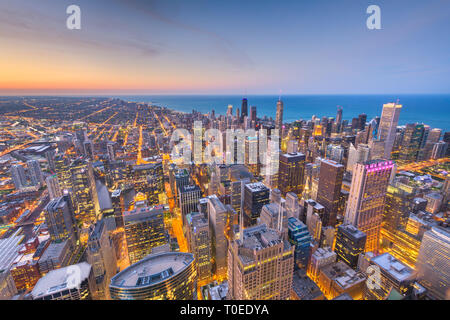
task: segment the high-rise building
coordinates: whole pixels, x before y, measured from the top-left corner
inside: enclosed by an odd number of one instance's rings
[[[116,157],[115,155],[115,151],[114,146],[115,148],[115,143],[113,142],[109,142],[107,145],[107,149],[108,157],[110,161],[115,161]]]
[[[114,300],[197,300],[197,284],[196,261],[193,254],[189,253],[175,252],[163,252],[150,255],[141,260],[120,272],[111,279],[110,288],[111,298]]]
[[[407,124],[404,131],[403,138],[399,154],[399,160],[410,162],[414,162],[417,161],[423,140],[424,140],[424,124]]]
[[[222,202],[218,198],[216,195],[208,196],[207,210],[212,238],[212,254],[214,258],[215,263],[214,268],[215,273],[218,278],[222,279],[226,278],[227,268],[227,248],[228,242],[225,234],[227,225],[228,215],[228,211]]]
[[[198,201],[202,197],[201,193],[201,189],[196,185],[183,185],[179,190],[179,206],[181,210],[181,213],[183,221],[183,225],[187,225],[184,223],[186,222],[185,217],[188,213],[195,212],[197,211]]]
[[[244,119],[244,117],[248,116],[248,102],[246,98],[244,98],[242,99],[241,114],[241,121],[245,120]]]
[[[351,224],[340,224],[337,229],[336,241],[334,250],[336,253],[338,261],[342,261],[353,269],[357,268],[359,255],[364,252],[366,240],[366,235]]]
[[[244,224],[246,227],[256,224],[261,212],[263,206],[269,203],[270,191],[264,184],[260,182],[246,184],[244,188]]]
[[[188,242],[189,252],[193,253],[196,260],[198,279],[203,280],[210,279],[213,275],[211,239],[211,234],[208,220],[203,213],[194,212],[188,214],[186,217],[188,223],[187,242]]]
[[[276,113],[275,128],[279,130],[279,134],[280,138],[282,137],[283,123],[283,103],[280,98],[277,102]]]
[[[58,242],[68,240],[74,245],[77,240],[77,236],[78,232],[77,227],[75,220],[73,206],[69,195],[64,195],[64,196],[51,200],[46,207],[44,211],[45,219],[50,236],[51,240]]]
[[[167,241],[166,233],[164,227],[163,211],[161,208],[147,207],[140,207],[123,213],[125,235],[130,263],[135,263],[152,253],[152,248],[164,245]]]
[[[292,287],[292,282],[294,263],[294,246],[291,246],[287,241],[283,240],[277,231],[268,228],[264,224],[244,229],[241,238],[231,242],[228,252],[228,283],[229,287],[228,294],[230,299],[239,300],[285,300],[290,298]]]
[[[32,185],[36,186],[37,185],[43,185],[44,181],[44,179],[42,171],[39,162],[36,160],[28,160],[27,163],[28,171]]]
[[[95,290],[92,294],[95,300],[110,300],[109,287],[110,279],[117,273],[117,262],[113,243],[110,238],[103,219],[97,222],[95,226],[91,227],[86,250],[86,260],[92,267],[93,276],[97,285]]]
[[[380,123],[378,127],[378,134],[377,139],[373,140],[372,151],[372,155],[373,159],[381,158],[390,159],[393,147],[396,134],[396,130],[398,123],[400,113],[402,106],[396,103],[383,104],[383,108]]]
[[[134,185],[134,189],[138,192],[145,194],[149,205],[155,205],[160,204],[160,195],[162,195],[164,191],[163,172],[163,166],[161,162],[151,163],[139,165],[135,165],[128,168],[129,172],[129,176],[128,179],[130,183]]]
[[[353,175],[350,192],[345,214],[344,221],[353,225],[361,231],[365,233],[367,237],[365,251],[377,251],[379,243],[381,226],[384,212],[385,199],[392,169],[394,165],[392,161],[380,160],[367,161],[363,164],[356,164],[353,170]]]
[[[257,116],[257,110],[256,106],[251,106],[250,120],[253,122],[253,121],[256,122]]]
[[[279,171],[278,188],[284,197],[288,192],[292,192],[296,194],[300,197],[302,195],[304,187],[305,163],[306,158],[304,154],[297,152],[299,153],[280,154]]]
[[[353,168],[356,163],[362,163],[370,159],[371,157],[371,148],[366,144],[358,144],[357,148],[356,149],[352,143],[351,142],[349,149],[349,153],[346,170],[349,172],[353,172]]]
[[[58,179],[56,175],[52,176],[50,176],[46,178],[46,182],[49,195],[50,199],[53,200],[53,199],[61,197],[63,195]]]
[[[416,265],[416,268],[418,272],[418,279],[421,284],[426,287],[430,296],[435,299],[450,300],[450,233],[448,228],[434,227],[432,229],[424,233]]]
[[[298,268],[306,270],[309,261],[309,257],[311,252],[311,241],[312,239],[307,227],[305,224],[296,218],[290,217],[288,220],[288,240],[295,248],[294,252],[295,254],[295,264]]]
[[[260,216],[260,224],[265,224],[268,228],[273,229],[279,232],[283,239],[287,239],[288,224],[287,215],[286,211],[283,205],[279,203],[272,202],[263,206]]]
[[[33,300],[89,300],[93,299],[92,293],[95,289],[95,280],[93,276],[92,267],[86,262],[81,262],[81,263],[54,270],[51,271],[41,278],[37,283],[31,292],[31,296]]]
[[[55,171],[57,175],[60,186],[62,190],[67,190],[71,188],[72,184],[71,174],[70,169],[70,164],[68,158],[66,157],[62,154],[57,154],[59,155],[56,155],[54,160],[55,164]]]
[[[23,188],[27,185],[27,182],[24,168],[20,165],[14,165],[12,166],[11,167],[11,175],[14,185],[17,190],[19,190]]]
[[[70,165],[71,183],[73,195],[75,212],[78,220],[84,223],[90,224],[98,219],[100,214],[100,209],[92,165],[90,162],[82,159],[77,159]]]
[[[320,166],[319,182],[318,187],[317,200],[325,209],[325,214],[323,218],[323,226],[336,226],[336,219],[338,212],[340,195],[341,191],[344,172],[345,167],[342,165],[332,160],[322,160]]]
[[[367,115],[363,113],[358,116],[358,129],[362,131],[363,129],[364,131],[365,127],[367,119]]]

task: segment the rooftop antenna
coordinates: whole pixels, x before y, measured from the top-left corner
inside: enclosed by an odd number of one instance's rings
[[[280,88],[279,93],[279,101],[281,101],[281,97],[282,91]]]

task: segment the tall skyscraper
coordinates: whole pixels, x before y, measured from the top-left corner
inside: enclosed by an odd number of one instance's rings
[[[73,195],[75,212],[78,220],[84,223],[89,224],[96,221],[99,217],[100,213],[100,209],[92,165],[90,162],[82,159],[77,159],[70,165],[71,183]]]
[[[38,185],[43,185],[44,181],[44,179],[42,171],[39,162],[36,160],[28,160],[27,163],[28,170],[31,182],[31,184],[35,186]]]
[[[421,284],[428,289],[430,296],[435,299],[450,300],[450,235],[449,228],[434,227],[430,230],[425,232],[422,241],[416,265],[416,268],[418,272],[418,279]]]
[[[294,263],[294,246],[291,246],[287,241],[283,240],[277,231],[268,228],[263,224],[249,228],[243,230],[243,234],[241,238],[231,242],[228,252],[228,283],[229,287],[228,294],[230,299],[239,300],[285,300],[289,299],[291,294]]]
[[[244,119],[244,117],[248,116],[248,102],[246,98],[244,98],[242,99],[241,114],[241,121],[245,120]]]
[[[261,212],[263,206],[269,203],[270,189],[260,182],[246,184],[244,188],[244,224],[246,227],[256,224]]]
[[[337,231],[335,247],[334,251],[336,252],[337,258],[338,261],[342,261],[353,269],[357,268],[359,255],[364,252],[366,241],[366,235],[351,224],[342,224],[338,226]]]
[[[114,244],[110,238],[103,219],[98,221],[95,225],[91,227],[87,244],[86,255],[86,260],[92,267],[92,272],[97,284],[96,289],[93,293],[93,299],[100,300],[110,300],[109,287],[110,279],[117,273],[117,262],[114,250]]]
[[[319,182],[318,186],[317,201],[325,207],[325,214],[323,218],[323,226],[335,226],[338,210],[343,178],[344,172],[344,166],[332,160],[322,160],[320,167]]]
[[[183,225],[187,225],[186,224],[185,216],[189,213],[197,211],[198,201],[202,197],[201,190],[198,186],[194,185],[183,185],[179,190],[179,206],[181,210],[181,213],[183,221]]]
[[[303,180],[304,182],[305,166],[305,162],[306,158],[303,153],[297,152],[298,153],[280,154],[280,159],[279,170],[278,187],[284,197],[288,192],[292,192],[296,194],[300,197],[302,195],[304,187]]]
[[[395,139],[395,135],[400,113],[402,106],[396,103],[389,103],[383,105],[383,109],[380,122],[378,129],[378,135],[377,139],[373,141],[372,149],[372,155],[373,159],[381,158],[390,159]]]
[[[120,272],[111,279],[110,288],[111,298],[114,300],[197,300],[197,282],[196,261],[193,254],[189,253],[175,252],[163,252],[152,254],[148,256]]]
[[[27,185],[27,182],[24,168],[20,165],[14,165],[12,166],[11,167],[11,175],[14,185],[17,190],[19,190],[23,188]]]
[[[381,225],[384,211],[386,193],[389,182],[392,169],[394,165],[392,161],[380,160],[367,161],[363,164],[360,163],[356,164],[353,170],[353,176],[344,221],[353,225],[361,231],[365,233],[367,237],[366,243],[365,252],[374,251],[378,249]]]
[[[211,235],[209,222],[203,213],[194,212],[187,215],[188,228],[187,237],[189,252],[193,253],[196,260],[197,273],[199,280],[204,280],[209,279],[213,276]]]
[[[342,126],[343,108],[340,106],[338,106],[337,109],[336,122],[338,130],[338,132],[340,132],[342,128],[340,127]]]
[[[215,261],[214,270],[217,277],[222,279],[226,278],[227,266],[227,241],[225,233],[227,224],[228,212],[226,208],[222,202],[218,199],[216,195],[208,196],[208,202],[207,207],[208,215],[212,237],[212,253]]]
[[[77,240],[77,228],[74,216],[74,212],[71,200],[69,194],[61,197],[51,200],[46,207],[44,213],[47,226],[50,236],[52,240],[57,242],[61,241],[68,240],[74,245]]]
[[[165,233],[164,225],[163,210],[159,208],[147,207],[142,207],[126,212],[123,213],[125,235],[130,263],[135,263],[152,253],[152,248],[163,245],[167,242],[166,231]]]
[[[251,106],[250,120],[253,121],[257,122],[256,121],[257,115],[257,110],[256,106]]]
[[[407,124],[404,132],[399,154],[399,160],[410,162],[414,162],[418,160],[419,154],[423,140],[424,136],[424,124]]]
[[[309,261],[309,257],[311,252],[311,243],[312,239],[307,227],[305,224],[296,218],[290,217],[288,220],[288,240],[295,248],[295,263],[298,268],[306,270]]]
[[[50,199],[53,200],[53,199],[61,197],[63,195],[58,179],[56,175],[52,176],[50,176],[46,178],[47,189],[48,189]]]
[[[276,113],[275,128],[279,130],[279,134],[280,138],[282,137],[283,123],[283,103],[280,98],[277,103]]]

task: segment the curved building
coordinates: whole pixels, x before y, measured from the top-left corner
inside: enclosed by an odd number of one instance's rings
[[[164,252],[150,255],[125,269],[116,275],[111,279],[110,288],[111,298],[115,300],[195,300],[197,297],[197,276],[194,256],[190,253],[174,252]]]

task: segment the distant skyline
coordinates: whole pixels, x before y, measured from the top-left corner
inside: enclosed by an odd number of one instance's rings
[[[402,0],[280,1],[199,1],[79,0],[3,0],[0,4],[0,95],[187,95],[278,95],[281,89],[282,95],[343,94],[450,94],[450,43],[447,39],[450,28],[450,2],[445,0],[413,1]],[[66,9],[71,3],[81,7],[81,30],[67,30],[66,25]],[[366,8],[373,3],[381,7],[381,30],[368,30],[366,26]]]

